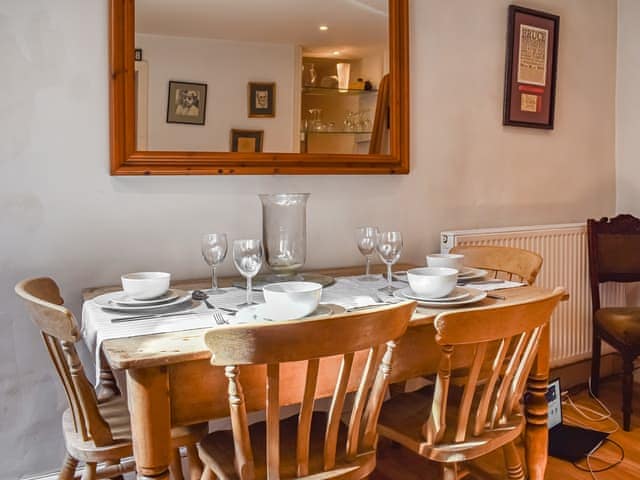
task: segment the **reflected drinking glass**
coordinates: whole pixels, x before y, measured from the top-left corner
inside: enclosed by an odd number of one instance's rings
[[[241,275],[246,278],[246,303],[238,306],[247,306],[252,304],[252,278],[257,275],[262,265],[263,257],[263,253],[262,242],[257,239],[246,239],[244,240],[235,240],[233,243],[233,258],[235,266]]]
[[[357,247],[361,254],[366,257],[365,275],[357,278],[358,280],[367,281],[371,281],[376,279],[375,275],[370,275],[370,269],[371,257],[375,250],[377,238],[379,231],[378,227],[370,226],[365,226],[356,228],[356,233]]]
[[[391,232],[382,232],[377,235],[376,249],[380,258],[387,266],[387,286],[379,290],[392,294],[391,293],[396,289],[392,286],[392,265],[396,263],[399,259],[403,245],[402,234],[399,232],[389,231]]]
[[[220,294],[224,292],[218,288],[216,272],[216,268],[226,257],[228,248],[227,237],[225,233],[214,233],[203,235],[201,243],[201,250],[204,260],[212,268],[212,286],[210,291],[207,292],[210,294]]]

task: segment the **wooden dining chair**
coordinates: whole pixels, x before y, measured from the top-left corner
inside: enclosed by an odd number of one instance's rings
[[[464,265],[471,267],[489,270],[493,277],[516,281],[524,282],[531,286],[534,282],[542,266],[543,260],[539,254],[528,250],[518,248],[502,246],[470,246],[456,246],[451,249],[449,253],[464,254]]]
[[[600,282],[640,282],[640,219],[629,215],[619,215],[613,219],[604,218],[600,220],[588,219],[587,225],[589,252],[589,270],[593,315],[593,337],[591,387],[594,394],[599,395],[601,341],[603,340],[620,352],[623,360],[623,427],[626,432],[630,429],[632,406],[633,374],[633,362],[640,354],[640,307],[618,306],[601,308],[600,295]]]
[[[388,381],[395,340],[403,335],[416,304],[405,302],[397,305],[317,319],[273,324],[249,325],[212,330],[205,335],[205,342],[212,353],[211,364],[224,367],[227,378],[232,430],[212,432],[202,440],[199,446],[200,457],[205,466],[204,480],[213,478],[246,480],[287,478],[324,479],[358,479],[367,477],[375,468],[376,422]],[[318,377],[336,379],[328,413],[313,410],[316,399],[331,393],[322,391],[318,384]],[[264,377],[265,390],[255,391],[245,397],[241,385],[242,375]],[[347,391],[356,390],[347,427],[341,422]],[[280,421],[281,405],[300,403],[299,414]],[[248,425],[247,410],[264,409],[267,421]],[[297,362],[294,376],[289,368],[281,382],[281,364]],[[261,365],[258,374],[252,365]]]
[[[130,419],[125,398],[115,396],[98,402],[95,391],[85,374],[74,344],[81,338],[77,322],[72,312],[64,307],[59,288],[52,278],[43,277],[24,280],[16,285],[15,291],[24,301],[31,318],[40,330],[44,343],[63,386],[70,407],[62,415],[62,423],[66,452],[59,479],[72,480],[79,461],[85,462],[83,480],[118,477],[122,474],[135,469],[135,463],[129,460],[121,461],[133,455],[131,437]],[[191,479],[199,479],[202,471],[195,445],[207,432],[207,424],[177,428],[172,431],[173,458],[170,471],[174,479],[183,480],[179,447],[184,445],[187,449]],[[97,469],[97,463],[104,463],[104,467]]]
[[[513,442],[523,432],[525,421],[522,400],[528,376],[534,362],[541,335],[564,292],[563,288],[556,288],[552,293],[533,300],[507,305],[501,305],[439,313],[435,320],[436,341],[441,347],[439,370],[434,383],[417,391],[396,395],[382,405],[378,429],[380,434],[433,461],[442,463],[445,480],[458,479],[459,463],[482,456],[499,448],[504,448],[508,479],[524,479],[521,460]],[[466,381],[460,384],[450,380],[454,369],[465,372]]]

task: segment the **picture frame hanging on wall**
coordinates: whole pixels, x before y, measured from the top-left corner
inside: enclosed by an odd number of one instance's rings
[[[276,83],[266,83],[248,82],[248,115],[250,118],[275,117],[276,89]]]
[[[508,24],[507,35],[503,119],[503,125],[549,129],[554,129],[559,24],[559,16],[510,4],[508,11]]]
[[[173,81],[169,81],[168,92],[167,114],[166,123],[201,125],[205,125],[206,110],[207,84],[201,83]]]
[[[232,129],[230,137],[230,151],[234,152],[251,153],[262,152],[263,145],[264,131],[262,130],[246,130]]]

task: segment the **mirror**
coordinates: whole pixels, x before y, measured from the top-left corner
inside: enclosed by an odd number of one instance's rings
[[[279,0],[267,3],[261,0],[111,0],[111,172],[116,175],[157,174],[408,173],[408,69],[407,0],[327,0],[317,1]]]

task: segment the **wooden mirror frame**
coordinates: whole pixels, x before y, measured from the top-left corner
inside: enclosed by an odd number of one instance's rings
[[[408,0],[389,0],[390,100],[390,154],[251,153],[221,152],[137,151],[135,128],[135,75],[134,66],[135,44],[135,25],[134,0],[110,0],[110,119],[111,175],[214,175],[239,174],[409,174],[409,39]]]

